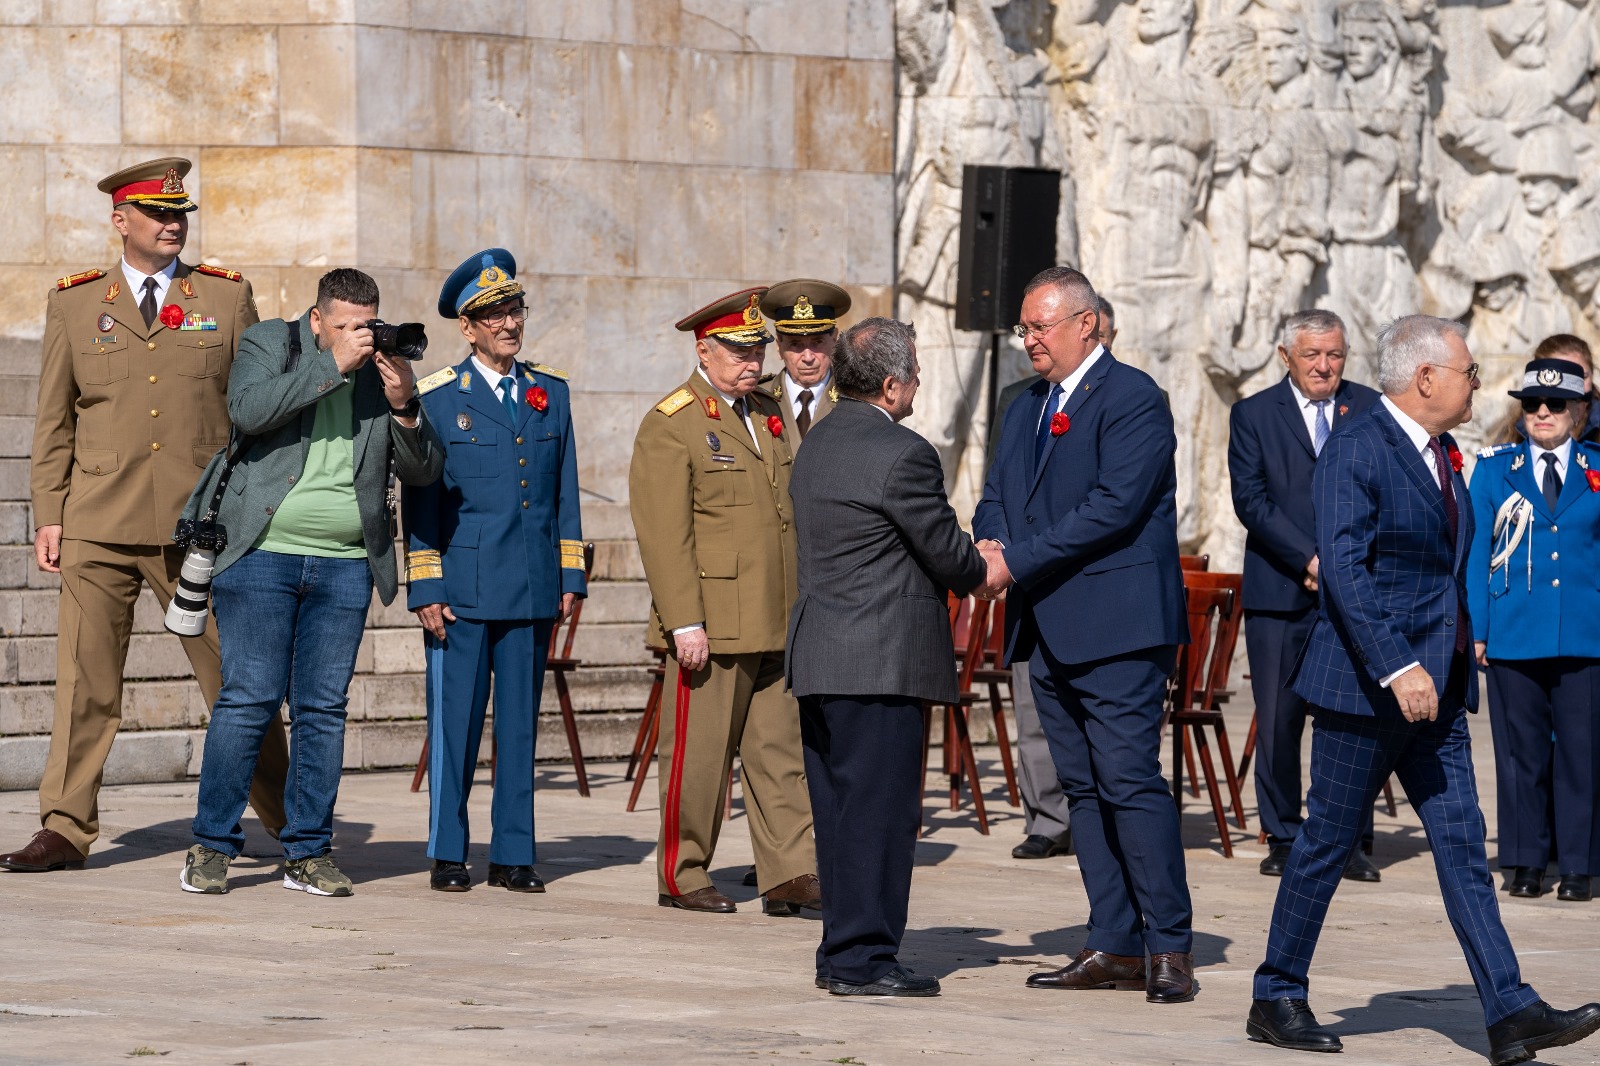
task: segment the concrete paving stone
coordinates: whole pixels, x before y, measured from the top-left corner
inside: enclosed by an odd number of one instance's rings
[[[1024,989],[1027,974],[1061,965],[1085,943],[1087,907],[1074,856],[1030,863],[1009,858],[1023,832],[1021,816],[1004,801],[995,750],[978,749],[993,833],[980,836],[968,806],[952,813],[936,787],[927,793],[902,961],[943,981],[943,996],[930,1000],[855,1002],[812,988],[817,921],[766,918],[740,880],[751,859],[741,788],[711,868],[717,885],[740,902],[735,916],[690,915],[656,906],[657,783],[653,770],[635,814],[624,813],[623,763],[590,762],[591,798],[578,796],[570,767],[538,770],[539,869],[550,891],[527,897],[483,886],[492,787],[481,769],[471,795],[473,891],[449,896],[427,891],[428,793],[409,793],[410,773],[346,774],[334,826],[338,858],[357,886],[351,899],[325,900],[281,890],[280,853],[248,812],[246,853],[232,865],[232,892],[222,897],[184,895],[174,883],[196,805],[194,781],[104,788],[101,839],[82,873],[0,876],[8,900],[0,919],[7,955],[0,988],[8,1063],[123,1062],[136,1052],[176,1063],[221,1063],[575,1062],[1000,1063],[1227,1066],[1299,1063],[1293,1054],[1249,1042],[1242,1031],[1279,881],[1258,875],[1254,808],[1229,860],[1221,856],[1209,810],[1189,799],[1182,815],[1188,877],[1194,897],[1199,998],[1189,1005],[1155,1006],[1130,993],[1055,994]],[[1416,813],[1403,799],[1397,816],[1377,815],[1378,885],[1345,884],[1335,899],[1313,969],[1314,1008],[1346,1042],[1341,1063],[1396,1066],[1473,1066],[1488,1050],[1481,1012],[1443,906]],[[1600,904],[1563,904],[1550,897],[1500,902],[1527,981],[1559,1007],[1592,999]],[[33,794],[0,793],[0,841],[22,841],[38,824]],[[1493,764],[1486,722],[1474,720],[1479,787],[1493,796]],[[1551,1066],[1600,1063],[1600,1045],[1593,1040],[1538,1057]],[[1229,731],[1242,737],[1249,709],[1232,709]],[[0,775],[21,746],[0,742]]]

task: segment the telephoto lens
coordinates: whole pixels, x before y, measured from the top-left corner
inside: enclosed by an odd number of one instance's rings
[[[392,324],[377,320],[371,320],[366,325],[372,332],[375,349],[388,355],[414,361],[422,358],[428,345],[424,324],[418,323],[408,323]]]
[[[197,523],[187,520],[180,520],[173,540],[187,547],[177,586],[164,618],[164,628],[182,637],[196,637],[204,632],[209,614],[209,598],[215,561],[218,553],[226,547],[226,532],[212,523]]]

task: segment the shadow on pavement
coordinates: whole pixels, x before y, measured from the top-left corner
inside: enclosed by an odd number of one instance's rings
[[[1488,1043],[1480,1001],[1474,986],[1457,984],[1438,989],[1389,992],[1372,997],[1365,1007],[1348,1009],[1337,1013],[1338,1022],[1327,1026],[1340,1037],[1393,1032],[1406,1029],[1427,1029],[1438,1033],[1464,1049],[1487,1057]]]
[[[1028,967],[1057,968],[1066,964],[1082,949],[1087,938],[1087,926],[1079,925],[1030,934],[1028,944],[1009,944],[991,939],[1005,934],[1001,929],[978,927],[937,927],[907,930],[902,943],[902,958],[918,960],[913,963],[918,972],[943,977],[960,970],[1006,964]],[[1196,968],[1226,963],[1231,939],[1196,931],[1192,948]],[[1018,979],[1019,985],[1026,976],[1024,972]]]

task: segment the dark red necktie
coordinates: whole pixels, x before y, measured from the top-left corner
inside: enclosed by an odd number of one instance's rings
[[[1452,469],[1439,439],[1432,436],[1428,442],[1438,476],[1451,539],[1452,557],[1454,552],[1459,530],[1459,510],[1453,487]],[[1466,650],[1467,640],[1465,611],[1458,595],[1458,602],[1454,651],[1459,654]]]

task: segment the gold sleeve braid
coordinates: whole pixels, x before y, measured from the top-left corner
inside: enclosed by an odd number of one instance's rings
[[[442,563],[439,550],[420,549],[406,551],[406,578],[408,582],[424,580],[442,580]]]

